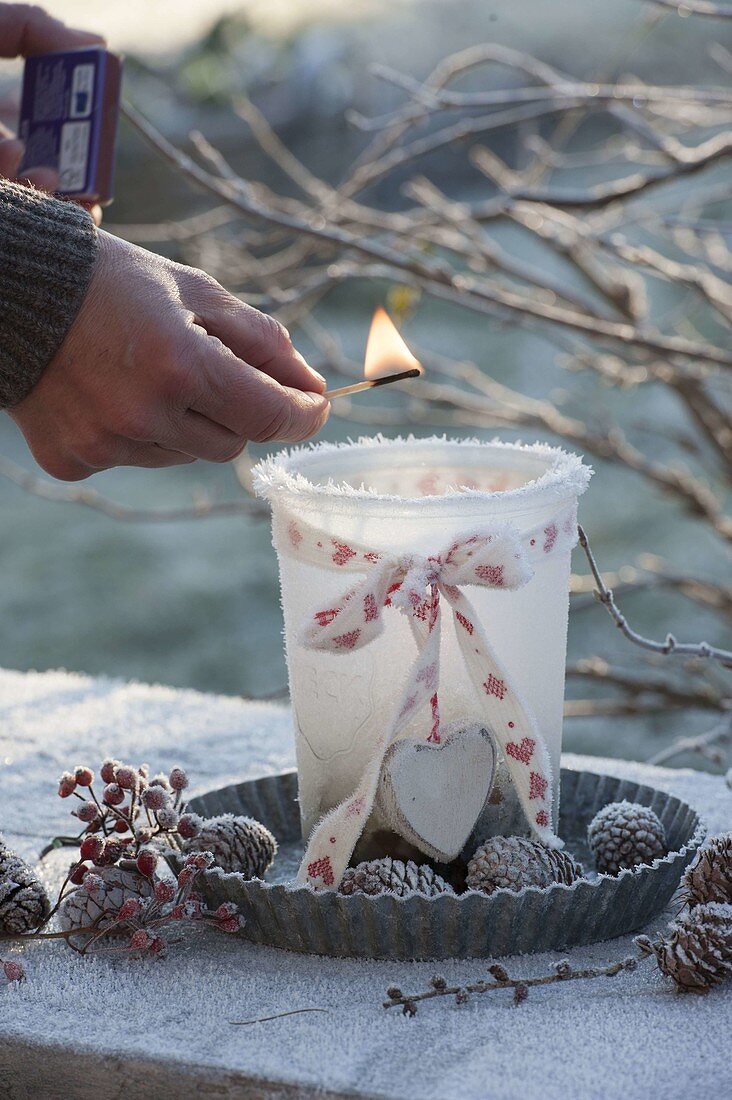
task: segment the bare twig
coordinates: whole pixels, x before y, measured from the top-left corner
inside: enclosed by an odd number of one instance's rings
[[[732,19],[732,6],[718,3],[707,0],[644,0],[657,7],[673,11],[681,15],[687,15],[691,14],[722,19]]]
[[[217,501],[204,498],[190,505],[178,508],[156,509],[137,508],[113,501],[88,486],[69,486],[59,484],[33,474],[4,456],[0,456],[0,475],[30,494],[55,502],[77,504],[97,511],[113,519],[126,522],[170,522],[244,514],[255,516],[269,516],[269,510],[263,503],[255,499],[240,498],[229,501]]]
[[[706,642],[692,643],[681,643],[671,634],[662,642],[646,638],[631,628],[615,602],[612,591],[606,585],[598,567],[584,530],[578,526],[579,543],[585,554],[597,586],[596,598],[607,610],[625,637],[634,644],[646,650],[665,655],[690,656],[717,662],[725,668],[732,668],[732,652],[713,646]]]
[[[480,994],[502,989],[514,990],[514,1004],[518,1004],[526,999],[529,989],[554,983],[602,977],[613,977],[624,971],[634,971],[638,962],[637,957],[631,956],[602,967],[573,969],[567,959],[556,963],[552,973],[528,978],[510,978],[504,967],[499,964],[494,964],[488,968],[495,980],[482,980],[462,986],[449,986],[442,976],[436,976],[431,980],[431,989],[415,994],[405,994],[397,987],[390,987],[387,991],[387,1000],[382,1003],[384,1008],[400,1007],[406,1016],[416,1015],[418,1002],[445,996],[453,996],[458,1004],[465,1003],[471,994]]]
[[[719,751],[720,747],[732,744],[732,715],[727,715],[711,729],[702,734],[694,736],[684,736],[677,738],[668,746],[649,757],[647,763],[657,765],[666,764],[677,757],[688,752],[697,754],[717,765],[721,765],[724,760],[724,754]]]

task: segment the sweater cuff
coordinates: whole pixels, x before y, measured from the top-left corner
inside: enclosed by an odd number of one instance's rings
[[[80,206],[50,197],[29,187],[0,180],[0,409],[17,404],[29,393],[62,343],[81,305],[91,278],[98,247],[96,229],[90,215]]]

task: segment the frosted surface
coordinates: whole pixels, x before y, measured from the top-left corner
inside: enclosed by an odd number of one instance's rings
[[[727,1097],[732,1093],[732,1068],[726,1043],[732,1024],[732,986],[721,987],[704,999],[673,994],[649,962],[617,979],[571,983],[533,991],[525,1004],[515,1010],[505,994],[486,995],[460,1007],[446,999],[423,1006],[414,1021],[380,1008],[386,986],[396,982],[407,992],[425,988],[436,968],[432,963],[374,963],[298,956],[207,933],[184,937],[167,961],[131,965],[107,959],[81,961],[61,944],[34,945],[22,952],[30,980],[0,991],[0,1065],[4,1041],[11,1038],[89,1048],[131,1058],[138,1056],[250,1073],[269,1079],[397,1100],[631,1100]],[[0,830],[30,859],[50,835],[66,829],[69,808],[55,796],[55,776],[75,761],[97,761],[107,754],[147,760],[155,770],[177,760],[189,768],[199,790],[293,766],[291,718],[288,708],[53,672],[35,676],[0,671]],[[588,757],[565,757],[563,764],[627,777],[670,791],[702,810],[712,833],[731,828],[732,794],[719,777]],[[573,951],[570,959],[575,967],[602,964],[630,952],[628,938]],[[449,982],[465,983],[485,973],[485,960],[437,963]],[[321,1007],[326,1013],[290,1017],[242,1028],[231,1027],[228,1021],[260,1017],[300,1007]],[[516,976],[544,973],[558,956],[530,956],[505,963]],[[62,866],[48,868],[56,879]]]

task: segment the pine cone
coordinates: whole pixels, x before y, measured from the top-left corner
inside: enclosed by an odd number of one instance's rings
[[[133,870],[128,870],[116,865],[105,867],[95,867],[90,877],[102,879],[102,886],[98,889],[90,890],[85,882],[68,893],[60,905],[57,916],[59,928],[63,931],[90,926],[105,913],[107,918],[99,922],[101,927],[111,918],[115,916],[124,903],[130,898],[144,899],[151,896],[153,889],[148,879]],[[84,937],[77,937],[80,947],[84,941]]]
[[[27,932],[39,926],[45,919],[50,911],[49,899],[45,888],[29,865],[6,846],[0,836],[0,932],[16,935]]]
[[[184,846],[184,852],[210,851],[213,855],[217,866],[228,872],[239,872],[247,879],[262,878],[273,860],[277,851],[277,840],[266,827],[254,819],[230,814],[204,820],[201,831],[197,836],[187,841]]]
[[[521,837],[493,836],[478,847],[468,864],[466,883],[468,889],[480,891],[489,895],[501,888],[518,891],[529,885],[545,888],[555,883],[570,884],[583,875],[583,868],[570,854]]]
[[[668,927],[668,933],[652,941],[646,936],[637,937],[635,941],[643,955],[654,955],[662,973],[673,979],[678,989],[687,992],[703,993],[732,975],[732,905],[711,902],[690,909]]]
[[[682,880],[686,900],[688,905],[695,905],[713,902],[732,904],[732,833],[727,833],[710,839],[707,846],[698,853],[696,859],[687,869]]]
[[[412,861],[403,862],[389,857],[384,858],[358,864],[355,868],[348,868],[345,872],[339,888],[340,892],[345,895],[362,894],[373,896],[388,893],[404,896],[414,893],[432,897],[442,894],[451,894],[455,892],[427,863],[419,866]]]
[[[653,859],[664,856],[668,850],[665,829],[658,817],[650,808],[626,801],[609,803],[595,815],[588,828],[588,844],[595,858],[598,871],[607,874],[616,874],[622,869],[651,863]]]

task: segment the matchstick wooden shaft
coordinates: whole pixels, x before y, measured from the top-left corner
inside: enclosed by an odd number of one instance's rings
[[[364,391],[384,385],[403,380],[420,376],[421,372],[418,368],[413,368],[405,371],[371,380],[367,380],[357,383],[325,392],[323,396],[330,400],[336,397],[344,396]]]

